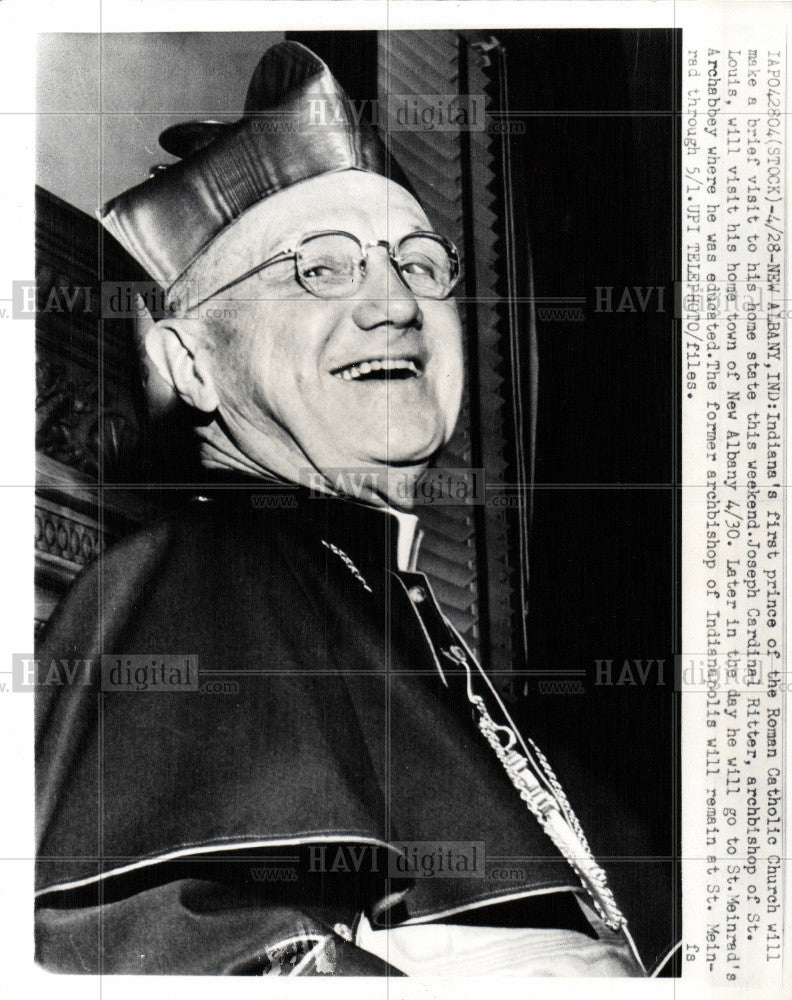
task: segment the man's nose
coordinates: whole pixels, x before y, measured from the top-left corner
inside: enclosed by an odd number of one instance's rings
[[[358,291],[352,315],[356,324],[363,330],[372,330],[384,324],[398,328],[420,328],[423,322],[422,312],[415,296],[402,280],[385,247],[376,247],[369,250],[365,277]]]

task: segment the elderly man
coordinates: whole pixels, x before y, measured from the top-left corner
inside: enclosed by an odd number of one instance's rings
[[[167,290],[173,313],[143,332],[153,393],[190,408],[207,481],[166,516],[111,551],[79,580],[49,626],[38,657],[104,661],[101,684],[71,686],[39,698],[39,831],[37,954],[43,966],[71,972],[421,974],[644,975],[625,922],[558,780],[538,748],[520,735],[480,666],[440,612],[425,578],[414,571],[417,534],[406,485],[415,484],[454,430],[463,386],[460,324],[451,295],[460,269],[456,250],[426,216],[373,131],[360,124],[324,63],[294,42],[267,51],[251,82],[244,118],[233,126],[199,125],[172,134],[183,160],[108,204],[102,222]],[[340,496],[341,473],[354,472],[359,496]],[[308,113],[318,99],[331,102],[335,113],[317,120]],[[297,129],[262,127],[274,121],[301,123]]]

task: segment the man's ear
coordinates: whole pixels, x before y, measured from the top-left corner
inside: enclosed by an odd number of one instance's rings
[[[199,333],[194,328],[194,323],[176,318],[168,318],[154,323],[145,334],[145,349],[150,360],[160,375],[186,403],[203,412],[212,413],[217,409],[219,401],[213,380],[200,350],[201,341]]]
[[[145,405],[151,417],[158,419],[171,411],[178,400],[178,396],[170,382],[164,378],[149,357],[146,342],[147,336],[155,322],[144,301],[140,295],[136,295],[136,306],[134,320],[134,340],[140,361]]]

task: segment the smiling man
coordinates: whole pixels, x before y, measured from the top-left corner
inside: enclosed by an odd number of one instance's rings
[[[162,375],[191,406],[216,417],[199,431],[205,465],[280,476],[283,480],[335,488],[330,470],[368,471],[366,498],[378,503],[398,495],[400,505],[454,428],[460,404],[462,381],[461,332],[455,303],[448,298],[460,270],[454,246],[432,228],[421,207],[404,188],[380,175],[345,169],[304,180],[265,199],[222,233],[172,292],[178,298],[186,287],[201,300],[188,306],[182,318],[158,324],[147,336],[147,350]],[[219,301],[233,306],[233,321],[202,319]]]
[[[75,972],[238,974],[298,973],[393,974],[643,975],[626,923],[560,785],[540,750],[520,735],[481,667],[440,611],[425,578],[414,567],[418,535],[409,492],[452,433],[459,410],[463,379],[460,325],[452,294],[460,270],[457,250],[430,222],[372,130],[360,125],[327,66],[299,44],[284,43],[265,53],[251,84],[244,118],[232,125],[190,123],[162,137],[182,160],[111,201],[102,222],[168,291],[172,314],[143,330],[151,396],[192,414],[207,482],[160,520],[110,551],[81,577],[49,625],[38,659],[90,660],[98,667],[92,683],[43,690],[38,700],[38,959],[48,969]],[[333,102],[332,125],[317,123],[309,113],[317,99]],[[299,123],[297,128],[265,129],[272,121]],[[349,474],[363,490],[344,496]]]

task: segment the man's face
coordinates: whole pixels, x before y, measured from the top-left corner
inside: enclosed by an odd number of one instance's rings
[[[452,433],[459,410],[462,387],[461,327],[453,300],[418,299],[403,283],[383,247],[370,249],[365,279],[350,299],[320,300],[297,284],[293,259],[273,265],[207,303],[221,311],[234,310],[236,317],[222,321],[225,335],[216,339],[211,364],[221,414],[236,446],[256,463],[282,474],[291,462],[290,478],[305,482],[311,466],[335,481],[337,470],[379,470],[396,464],[406,471],[422,470]],[[276,194],[259,207],[256,218],[255,259],[262,261],[285,249],[293,249],[303,235],[323,230],[342,230],[354,234],[365,245],[382,239],[394,244],[411,231],[433,228],[419,205],[402,187],[377,175],[353,170],[317,177]],[[396,378],[388,363],[400,361]]]

